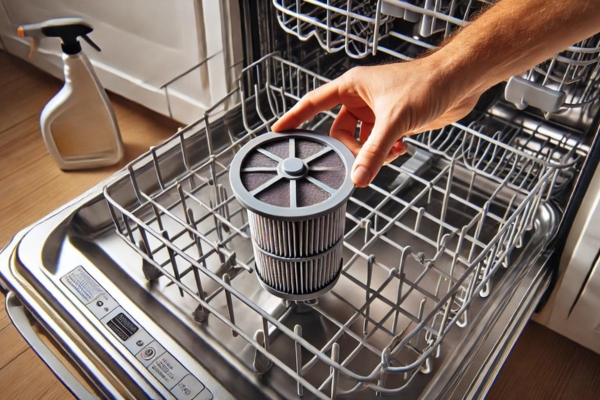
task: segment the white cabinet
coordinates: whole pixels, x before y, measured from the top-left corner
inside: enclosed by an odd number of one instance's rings
[[[600,176],[600,166],[596,172],[576,217],[566,243],[560,264],[559,280],[548,304],[536,319],[557,332],[600,354]]]
[[[83,0],[0,0],[0,36],[6,51],[26,59],[29,49],[29,41],[16,36],[16,26],[61,17],[82,17],[95,28],[89,37],[103,49],[99,54],[82,40],[82,45],[105,88],[165,115],[170,115],[181,122],[189,123],[202,116],[204,111],[226,95],[231,88],[233,74],[231,70],[241,68],[242,54],[231,54],[233,50],[229,44],[232,27],[224,26],[222,20],[231,21],[226,13],[237,13],[236,2],[229,3],[209,0],[128,0],[124,1],[112,0],[95,1]],[[39,49],[30,62],[53,75],[62,79],[60,40],[54,38],[43,40]]]

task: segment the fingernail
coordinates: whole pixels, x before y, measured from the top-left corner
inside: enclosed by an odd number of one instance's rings
[[[363,187],[361,186],[366,186],[370,183],[371,177],[371,172],[366,167],[362,166],[357,166],[354,170],[352,174],[352,179],[354,183],[358,186]]]

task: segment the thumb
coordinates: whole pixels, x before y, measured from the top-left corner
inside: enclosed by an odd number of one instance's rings
[[[396,151],[394,145],[399,135],[394,134],[392,125],[390,125],[387,118],[378,118],[375,122],[372,132],[360,150],[356,158],[353,168],[352,175],[352,179],[355,185],[359,187],[365,187],[369,185],[380,169],[388,157],[389,153]]]

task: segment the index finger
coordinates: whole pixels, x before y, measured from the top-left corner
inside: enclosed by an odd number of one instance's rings
[[[280,118],[271,128],[275,131],[282,131],[296,128],[304,122],[311,119],[320,112],[328,110],[336,106],[341,103],[339,92],[339,80],[337,79],[317,88],[303,96],[300,101]]]

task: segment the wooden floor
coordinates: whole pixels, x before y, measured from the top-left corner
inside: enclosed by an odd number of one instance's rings
[[[39,114],[44,105],[61,88],[61,82],[37,70],[26,63],[0,52],[0,249],[9,240],[12,234],[41,218],[59,206],[83,192],[124,165],[125,161],[121,165],[97,171],[64,173],[59,170],[46,152],[39,130]],[[526,327],[487,398],[495,399],[600,399],[600,356],[532,322]],[[0,307],[0,399],[63,399],[71,397],[68,392],[23,340],[7,318],[4,307]],[[111,96],[126,148],[126,160],[130,160],[147,149],[149,145],[158,143],[174,133],[179,124],[151,112],[118,96]],[[5,299],[0,293],[2,305]]]

